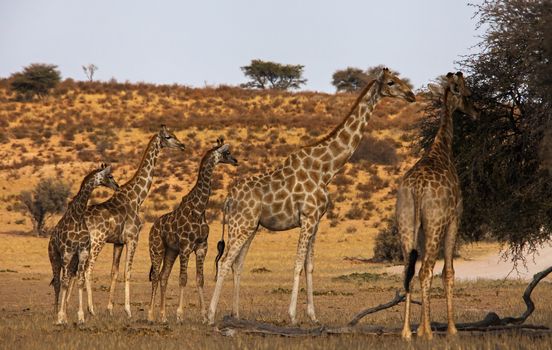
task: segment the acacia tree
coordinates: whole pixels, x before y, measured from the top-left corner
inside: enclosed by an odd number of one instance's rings
[[[346,69],[340,70],[335,71],[332,77],[332,83],[336,88],[337,91],[353,92],[362,90],[365,86],[369,83],[370,79],[366,73],[359,68],[351,67],[347,67]]]
[[[332,76],[332,83],[336,88],[337,91],[356,92],[361,90],[371,81],[377,78],[378,75],[385,66],[383,64],[370,67],[364,71],[358,68],[353,67],[349,67],[343,70],[336,70]],[[400,77],[410,88],[414,88],[409,79],[405,77]],[[398,76],[401,74],[397,71],[391,70],[392,73]]]
[[[461,68],[470,75],[467,79],[477,105],[481,111],[480,119],[475,121],[455,116],[453,150],[463,193],[464,212],[460,232],[465,239],[474,240],[490,235],[509,245],[512,257],[516,260],[523,257],[521,253],[534,251],[538,246],[549,239],[552,231],[552,178],[549,166],[552,162],[552,138],[549,131],[552,126],[551,84],[552,40],[552,2],[545,0],[501,0],[497,1],[486,1],[475,7],[480,19],[479,25],[487,28],[479,45],[480,53],[469,56],[459,63]],[[437,102],[430,111],[430,117],[422,121],[421,144],[424,148],[431,144],[437,128],[440,107]]]
[[[251,61],[250,65],[240,67],[244,74],[250,80],[246,83],[240,85],[246,88],[269,89],[286,90],[299,88],[307,82],[307,79],[302,78],[304,66],[302,65],[285,65],[283,64],[255,59]]]
[[[42,97],[48,94],[50,90],[56,86],[61,81],[61,75],[56,65],[35,63],[23,68],[22,72],[13,73],[10,77],[10,85],[11,89],[17,92],[19,96],[25,99],[30,99],[35,96]]]
[[[48,217],[53,214],[62,212],[66,206],[67,199],[70,193],[70,187],[65,183],[52,178],[47,178],[40,181],[32,191],[25,191],[21,193],[20,198],[25,213],[30,216],[33,223],[33,231],[38,236],[44,235],[44,224]]]

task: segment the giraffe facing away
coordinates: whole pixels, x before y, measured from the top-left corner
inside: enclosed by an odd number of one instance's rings
[[[58,324],[67,324],[66,310],[70,280],[76,278],[78,279],[79,297],[78,322],[84,323],[83,300],[84,274],[90,251],[90,236],[84,219],[84,215],[90,195],[97,186],[105,186],[115,190],[119,188],[111,173],[111,166],[103,165],[99,168],[94,170],[85,177],[77,194],[69,204],[66,211],[53,230],[49,241],[48,252],[53,274],[52,284],[54,288],[55,298],[55,308]],[[60,303],[60,288],[61,290],[61,306]]]
[[[190,254],[194,252],[196,256],[196,281],[202,315],[206,321],[206,311],[203,290],[204,280],[203,269],[204,261],[207,251],[207,242],[209,231],[209,227],[206,221],[205,214],[211,192],[211,180],[214,169],[218,163],[229,164],[237,166],[237,160],[231,155],[228,144],[224,144],[223,139],[219,138],[216,146],[208,151],[201,160],[197,182],[190,192],[182,198],[180,205],[173,211],[162,216],[156,220],[151,229],[149,239],[149,248],[151,261],[150,280],[152,284],[152,291],[148,317],[149,322],[154,321],[154,304],[156,291],[159,283],[161,287],[161,301],[160,306],[161,322],[167,322],[165,307],[166,303],[166,291],[168,279],[173,265],[177,257],[180,256],[180,293],[179,306],[177,310],[177,322],[183,321],[184,298],[184,291],[187,281],[187,266]]]
[[[396,207],[396,217],[405,263],[405,275],[404,286],[406,294],[404,325],[402,335],[406,339],[411,339],[410,318],[410,284],[415,272],[415,264],[418,257],[418,238],[420,231],[424,236],[422,263],[419,274],[422,294],[422,319],[416,334],[432,339],[432,333],[430,322],[430,302],[429,295],[433,274],[433,269],[438,255],[440,243],[444,240],[444,254],[445,260],[442,277],[445,288],[447,306],[448,334],[453,335],[457,333],[453,315],[452,292],[454,280],[453,255],[457,232],[462,212],[462,195],[452,153],[453,129],[453,113],[459,111],[475,119],[479,114],[469,98],[471,94],[465,83],[462,73],[447,73],[447,83],[445,89],[430,85],[430,89],[444,98],[444,109],[441,116],[440,125],[432,145],[424,155],[404,176],[399,184]]]
[[[88,310],[94,316],[91,281],[94,264],[105,243],[110,243],[114,244],[112,269],[107,310],[112,315],[114,290],[118,274],[122,249],[126,245],[126,257],[124,273],[125,291],[125,311],[128,317],[131,318],[130,299],[130,276],[134,255],[137,245],[142,224],[139,214],[139,209],[146,198],[153,181],[153,175],[156,162],[162,148],[172,148],[184,150],[184,146],[166,126],[162,125],[158,133],[152,136],[144,153],[140,164],[134,176],[127,182],[105,202],[89,206],[85,214],[85,219],[89,229],[91,238],[91,255],[86,274],[86,285],[88,300]]]
[[[372,111],[380,98],[385,96],[402,98],[408,101],[415,101],[415,96],[407,85],[387,69],[383,69],[376,79],[371,82],[361,93],[347,117],[331,133],[315,144],[304,147],[288,156],[280,166],[264,174],[239,180],[231,187],[224,206],[224,215],[227,219],[228,227],[228,248],[224,254],[224,229],[217,259],[217,274],[215,290],[211,300],[208,318],[210,324],[214,324],[215,314],[224,279],[232,267],[234,278],[233,315],[239,318],[239,290],[240,276],[246,254],[259,225],[271,230],[280,231],[300,227],[300,233],[295,264],[293,286],[289,311],[292,324],[296,324],[296,308],[300,274],[305,269],[307,292],[307,314],[313,322],[317,322],[314,308],[312,279],[313,265],[313,248],[319,222],[325,213],[329,203],[328,185],[337,172],[342,168],[356,149],[360,142]]]

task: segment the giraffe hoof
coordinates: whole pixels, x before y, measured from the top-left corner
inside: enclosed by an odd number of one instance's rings
[[[452,337],[456,336],[458,332],[456,327],[449,327],[447,331],[447,335],[448,337]]]
[[[402,338],[405,340],[410,341],[412,337],[412,332],[409,330],[403,330],[401,334]]]
[[[89,307],[88,310],[89,314],[92,316],[96,316],[94,309]]]

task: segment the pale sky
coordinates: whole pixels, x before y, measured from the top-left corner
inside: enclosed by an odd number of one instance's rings
[[[335,70],[351,66],[364,69],[379,64],[384,64],[410,78],[416,87],[456,68],[454,61],[471,52],[470,48],[478,42],[474,9],[464,0],[311,1],[289,0],[268,1],[256,0],[199,1],[37,0],[0,0],[0,77],[6,77],[33,62],[57,64],[63,77],[85,80],[81,65],[92,63],[99,67],[95,77],[99,80],[108,80],[113,77],[119,81],[179,84],[198,87],[222,84],[236,85],[246,81],[240,68],[255,58],[289,64],[305,65],[304,76],[308,81],[304,89],[332,92],[331,77]],[[482,0],[470,0],[471,4]]]

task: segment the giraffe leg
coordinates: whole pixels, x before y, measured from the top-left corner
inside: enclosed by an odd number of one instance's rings
[[[306,258],[304,266],[307,290],[307,314],[311,321],[315,323],[319,323],[316,317],[313,294],[313,283],[312,274],[314,269],[314,265],[313,260],[314,252],[315,234],[311,238],[307,247],[307,251]]]
[[[159,285],[160,275],[160,271],[162,266],[163,260],[165,253],[165,248],[163,243],[160,237],[159,228],[154,224],[150,233],[149,247],[151,264],[150,276],[149,277],[152,284],[152,290],[151,295],[150,306],[148,312],[148,321],[153,322],[155,319],[154,315],[155,299],[157,289]]]
[[[106,241],[95,241],[97,242],[92,241],[91,251],[86,271],[85,276],[85,281],[87,293],[88,312],[94,317],[95,313],[93,304],[92,289],[92,274],[95,262],[103,247]]]
[[[66,310],[67,302],[67,291],[69,283],[70,275],[69,268],[71,259],[74,253],[70,251],[64,251],[62,258],[61,281],[61,290],[60,305],[56,324],[67,324],[67,314]]]
[[[200,305],[201,314],[204,322],[205,324],[207,320],[207,314],[204,297],[204,289],[203,291],[204,283],[204,263],[205,257],[207,253],[207,241],[203,242],[196,250],[195,255],[196,253],[196,282]]]
[[[127,244],[126,262],[125,267],[125,277],[124,275],[125,283],[125,311],[128,318],[132,317],[130,305],[130,282],[132,266],[133,260],[137,245],[137,241],[129,241]]]
[[[69,284],[67,294],[67,304],[68,302],[69,304],[72,293],[75,284],[76,278],[72,277],[69,282]]]
[[[183,323],[184,305],[184,295],[185,287],[187,283],[187,270],[189,259],[191,252],[188,246],[187,247],[188,242],[186,242],[186,247],[181,246],[180,251],[180,267],[179,290],[179,305],[177,309],[177,323]]]
[[[76,280],[76,276],[78,268],[79,260],[78,254],[75,254],[71,260],[69,268],[69,272],[70,276],[69,282],[66,299],[66,303],[69,304],[74,286]]]
[[[119,272],[120,261],[122,253],[124,246],[123,244],[114,244],[113,249],[113,257],[111,275],[111,280],[110,284],[108,301],[107,308],[109,315],[113,317],[113,302],[115,291],[116,284]]]
[[[168,281],[168,279],[175,261],[178,255],[177,251],[170,249],[166,249],[162,268],[161,272],[160,287],[160,319],[162,323],[167,323],[166,310],[166,292]]]
[[[411,191],[402,187],[398,189],[396,208],[396,221],[401,244],[402,251],[405,263],[404,270],[405,305],[404,314],[404,321],[401,335],[403,339],[410,340],[412,335],[410,323],[411,309],[411,291],[412,279],[415,274],[415,267],[418,254],[417,247],[418,235],[421,224],[420,209]]]
[[[253,239],[254,235],[251,235],[247,240],[241,249],[236,259],[232,265],[233,276],[234,280],[233,297],[233,308],[232,314],[234,317],[239,319],[239,305],[240,283],[241,273],[243,266],[244,261],[251,243]]]
[[[79,308],[77,313],[78,317],[78,323],[84,323],[85,319],[84,320],[83,301],[83,289],[85,282],[85,275],[86,265],[88,260],[89,254],[89,249],[84,249],[79,252],[78,259],[80,260],[78,261],[77,276],[72,280],[74,284],[74,280],[78,279]]]
[[[53,277],[51,283],[54,289],[55,298],[54,309],[54,313],[58,313],[60,291],[61,283],[60,279],[61,269],[61,258],[59,254],[55,249],[54,245],[54,241],[51,239],[49,243],[48,252],[53,274]]]
[[[424,255],[422,259],[422,263],[419,274],[422,296],[422,313],[421,322],[416,333],[420,337],[424,336],[429,340],[431,340],[433,336],[431,328],[430,305],[430,292],[433,276],[433,271],[438,253],[438,249],[441,235],[439,234],[442,230],[441,228],[435,229],[431,229],[432,225],[428,225],[430,229],[426,230],[426,241]]]
[[[241,238],[241,240],[229,239],[227,250],[219,262],[219,271],[212,298],[210,304],[208,316],[208,321],[209,325],[214,325],[214,320],[217,306],[225,277],[230,271],[231,267],[241,251],[249,235],[254,235],[256,225],[254,229],[249,229],[250,233],[244,232],[243,235],[240,231],[237,235],[230,236],[230,232],[236,232],[237,228],[230,224],[229,229],[229,237],[233,237],[237,236]]]
[[[294,272],[293,288],[292,289],[291,300],[288,312],[293,325],[297,324],[296,313],[297,301],[299,289],[300,277],[303,268],[305,264],[308,246],[312,236],[316,234],[318,223],[318,218],[310,217],[305,217],[301,222],[301,231],[298,244]]]
[[[453,219],[446,231],[444,245],[444,255],[445,261],[442,276],[445,289],[447,308],[447,317],[448,327],[447,331],[448,335],[457,335],[457,329],[454,321],[453,300],[454,269],[453,264],[453,257],[457,231],[458,223],[457,219]]]

